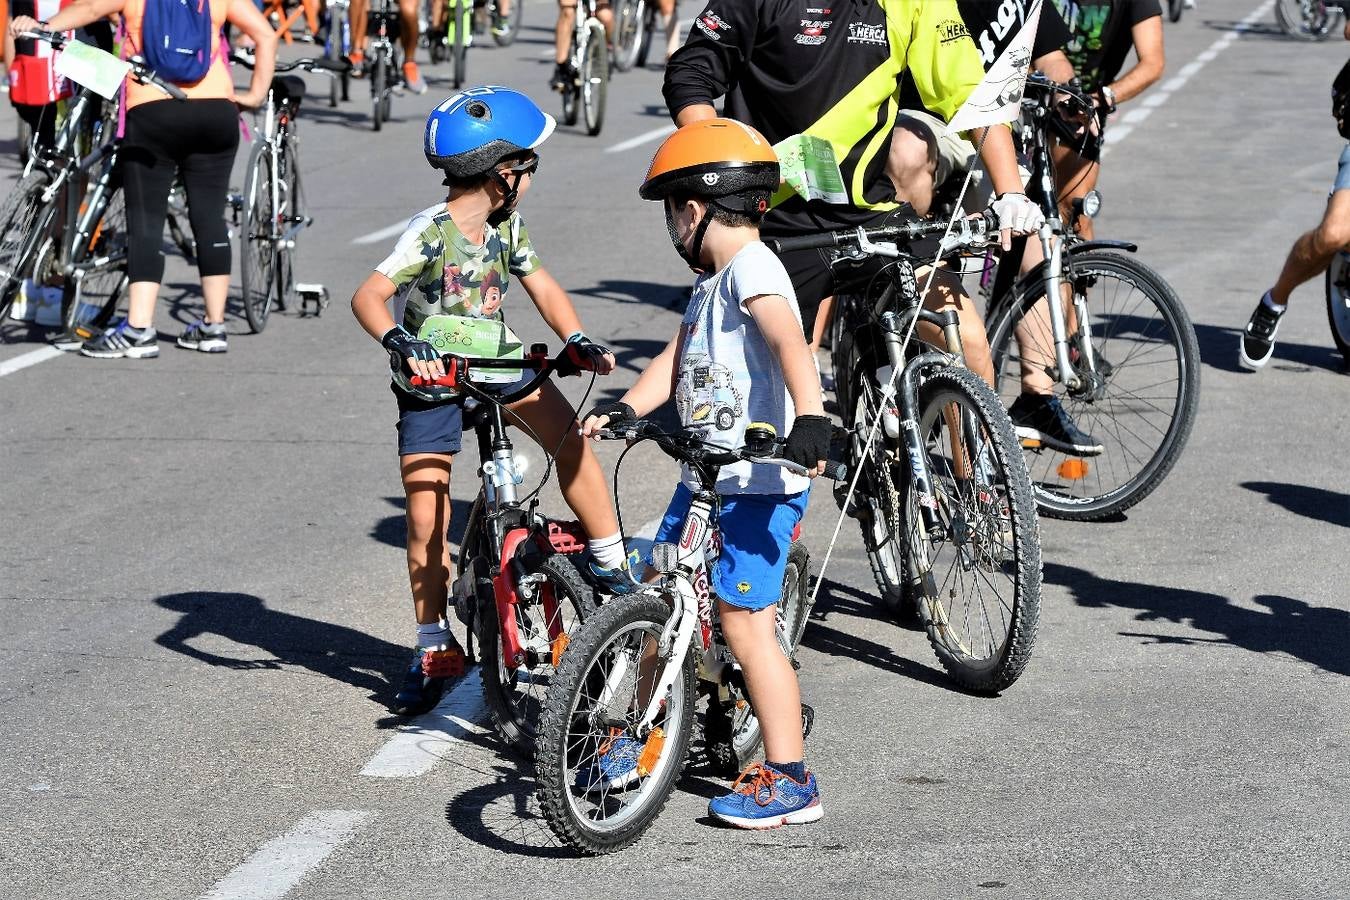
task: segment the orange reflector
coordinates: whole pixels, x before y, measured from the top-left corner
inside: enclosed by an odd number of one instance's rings
[[[645,743],[637,761],[637,771],[640,777],[647,777],[653,770],[659,758],[664,745],[665,736],[663,730],[658,727],[652,731]]]
[[[1021,446],[1028,449],[1040,449],[1042,445],[1038,439],[1032,438],[1021,438]]]
[[[552,660],[552,664],[556,669],[560,664],[561,658],[567,647],[569,642],[569,636],[565,633],[561,633],[551,642]]]
[[[1077,458],[1068,458],[1059,465],[1058,470],[1058,474],[1063,478],[1067,480],[1080,480],[1088,476],[1089,470],[1089,464],[1085,460]]]

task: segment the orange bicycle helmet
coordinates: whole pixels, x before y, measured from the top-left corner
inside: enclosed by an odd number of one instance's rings
[[[680,128],[661,145],[653,159],[639,193],[645,200],[661,200],[673,194],[682,193],[724,201],[717,204],[733,211],[763,213],[767,208],[768,198],[779,186],[779,164],[773,148],[757,130],[738,121],[725,118],[715,118],[691,123]],[[741,201],[734,206],[725,202],[725,198],[735,198]]]

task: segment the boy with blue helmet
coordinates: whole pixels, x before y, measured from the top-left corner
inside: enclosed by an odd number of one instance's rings
[[[513,278],[521,284],[547,324],[569,344],[573,359],[603,375],[614,369],[613,353],[587,338],[567,293],[541,265],[516,206],[527,190],[539,165],[537,149],[553,131],[556,122],[523,94],[497,85],[465,90],[436,107],[428,117],[423,148],[430,165],[444,172],[448,198],[414,216],[392,252],[353,294],[352,308],[361,326],[389,352],[399,413],[398,442],[406,504],[408,565],[417,623],[416,650],[394,705],[397,712],[410,715],[427,710],[438,701],[446,677],[462,673],[464,657],[445,620],[451,570],[445,536],[451,516],[449,489],[452,459],[461,447],[462,399],[444,388],[412,385],[414,375],[430,381],[446,374],[437,350],[418,334],[428,317],[446,315],[499,320]],[[559,447],[557,465],[561,491],[589,535],[594,574],[614,591],[631,585],[618,525],[601,466],[579,435],[573,409],[550,381],[533,394],[509,407],[512,417],[547,448]]]

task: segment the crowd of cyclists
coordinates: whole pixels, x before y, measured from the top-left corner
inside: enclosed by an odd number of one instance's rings
[[[904,220],[938,211],[951,185],[972,176],[965,207],[994,221],[1003,248],[1041,228],[1045,216],[1026,191],[1028,174],[1013,130],[994,124],[953,136],[945,127],[1033,14],[1039,19],[1029,67],[1060,84],[1073,82],[1094,104],[1091,114],[1067,111],[1055,121],[1054,161],[1061,217],[1088,239],[1093,226],[1081,203],[1098,182],[1110,118],[1157,82],[1165,66],[1162,11],[1158,0],[964,0],[887,4],[850,0],[815,7],[810,0],[743,0],[705,8],[666,65],[662,95],[677,130],[659,150],[641,189],[643,198],[659,202],[674,249],[697,276],[692,303],[679,331],[627,395],[581,416],[587,435],[639,418],[674,397],[685,426],[699,425],[691,366],[727,370],[729,383],[754,400],[713,431],[767,421],[786,437],[784,457],[802,469],[801,477],[747,463],[720,482],[723,547],[713,584],[724,626],[765,729],[767,761],[712,806],[713,815],[748,828],[819,819],[819,790],[804,763],[794,675],[775,640],[768,587],[780,584],[787,543],[805,508],[810,478],[823,471],[832,436],[810,356],[822,345],[841,283],[820,249],[771,252],[763,241]],[[352,298],[356,319],[389,355],[398,414],[397,453],[407,504],[409,577],[415,616],[414,651],[393,705],[405,716],[427,711],[464,666],[465,655],[448,624],[450,472],[464,426],[465,406],[426,328],[445,316],[500,321],[509,283],[517,280],[580,368],[609,373],[615,356],[585,330],[565,291],[541,265],[519,212],[556,122],[523,93],[495,87],[466,90],[436,105],[426,123],[427,162],[444,173],[447,193],[418,215]],[[209,38],[199,53],[202,70],[181,84],[186,100],[129,82],[124,100],[129,296],[125,318],[81,344],[85,356],[144,358],[159,353],[153,315],[164,267],[161,240],[170,185],[180,176],[186,189],[205,310],[177,339],[178,346],[211,353],[226,350],[225,318],[232,260],[224,216],[228,180],[239,140],[238,109],[259,105],[272,80],[278,35],[252,0],[208,0]],[[33,30],[78,31],[93,44],[143,50],[160,0],[14,0],[7,34],[10,98],[40,147],[49,142],[61,91],[48,48],[22,37]],[[644,576],[623,542],[603,473],[562,393],[548,384],[510,407],[511,418],[556,456],[559,485],[588,537],[589,576],[603,593],[631,593]],[[1350,146],[1346,147],[1322,225],[1298,239],[1275,286],[1262,297],[1242,337],[1241,363],[1255,369],[1267,363],[1290,290],[1320,272],[1350,241]],[[1032,365],[1009,412],[1018,435],[1084,458],[1101,453],[1101,442],[1073,420]],[[844,203],[808,199],[780,186],[772,145],[808,132],[833,146],[847,194]],[[967,367],[992,385],[995,373],[984,322],[957,274],[939,267],[928,282],[927,309],[955,312]],[[416,0],[400,0],[405,84],[415,94],[428,90],[416,61],[421,11]],[[641,746],[616,738],[598,761],[592,784],[616,785],[635,770]],[[222,48],[228,23],[253,47],[255,65],[248,89],[236,90]],[[554,90],[570,82],[568,48],[578,3],[558,0]],[[352,66],[361,68],[366,0],[354,0]],[[1332,89],[1338,128],[1345,137],[1349,66]],[[688,488],[673,499],[666,531],[682,522],[690,501]],[[506,28],[512,0],[502,0],[491,28]],[[1034,240],[1019,263],[1027,271],[1042,261]],[[596,14],[613,35],[614,11],[601,1]],[[674,0],[661,0],[661,15],[675,16]],[[937,345],[941,336],[919,329],[920,338]]]

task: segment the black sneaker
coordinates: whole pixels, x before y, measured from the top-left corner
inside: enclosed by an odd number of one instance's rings
[[[407,669],[401,687],[394,700],[393,709],[399,715],[419,715],[432,709],[440,700],[444,692],[446,678],[429,677],[424,674],[422,657],[424,652],[421,648],[417,648]]]
[[[1258,303],[1249,320],[1240,342],[1239,364],[1244,368],[1253,371],[1260,369],[1268,362],[1273,354],[1274,339],[1284,310],[1277,311],[1268,304],[1271,295],[1267,292]]]
[[[555,69],[549,83],[551,89],[560,93],[565,91],[575,80],[575,73],[569,64],[565,63],[555,63]]]
[[[1080,430],[1055,396],[1022,393],[1009,410],[1009,415],[1014,425],[1016,434],[1024,443],[1029,445],[1042,444],[1073,456],[1095,456],[1104,452],[1104,446],[1092,436]]]
[[[227,333],[224,323],[209,324],[200,319],[190,324],[187,328],[176,340],[177,347],[211,353],[227,352]]]
[[[136,329],[129,326],[125,318],[115,326],[85,341],[80,348],[81,355],[96,358],[148,358],[157,357],[159,353],[156,330],[152,327],[144,329]]]

